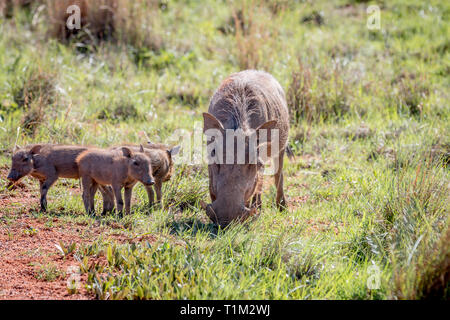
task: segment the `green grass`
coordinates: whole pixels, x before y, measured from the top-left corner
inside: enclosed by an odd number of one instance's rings
[[[0,151],[0,166],[10,164],[10,153],[16,143],[21,146],[32,142],[46,142],[108,146],[125,142],[168,141],[176,129],[192,130],[208,106],[209,99],[223,78],[249,64],[273,73],[286,91],[292,118],[289,143],[297,155],[294,161],[285,160],[286,187],[289,209],[279,213],[275,206],[275,190],[272,185],[264,190],[262,215],[257,219],[220,230],[210,222],[197,202],[208,199],[208,179],[206,166],[178,164],[171,181],[164,185],[163,207],[147,210],[145,189],[141,186],[135,188],[133,214],[123,218],[86,216],[80,194],[67,193],[67,188],[60,181],[49,192],[49,213],[37,213],[38,201],[29,213],[37,218],[59,216],[59,223],[82,223],[88,226],[100,224],[111,231],[90,244],[79,245],[75,251],[83,272],[88,274],[87,287],[100,299],[396,299],[449,298],[448,281],[449,179],[448,162],[450,150],[449,102],[448,97],[450,6],[443,1],[397,1],[381,2],[381,30],[367,30],[365,8],[372,2],[346,1],[325,2],[243,1],[236,2],[233,8],[221,2],[170,2],[165,10],[159,9],[153,30],[164,42],[159,50],[127,44],[104,42],[84,50],[76,49],[75,41],[63,44],[56,39],[45,38],[46,22],[31,23],[33,12],[19,11],[11,18],[0,18]],[[234,11],[252,7],[255,13],[242,19],[251,25],[248,33],[227,32]],[[8,218],[24,213],[18,203],[16,209],[0,208],[1,223],[7,229]],[[379,289],[369,289],[368,284],[374,264],[380,270]],[[108,236],[116,232],[136,240],[124,243]],[[18,195],[2,187],[0,195]],[[90,263],[94,257],[102,257],[106,263]],[[5,176],[0,176],[0,185],[6,185]],[[79,183],[67,181],[74,189]],[[53,272],[40,272],[45,278]]]

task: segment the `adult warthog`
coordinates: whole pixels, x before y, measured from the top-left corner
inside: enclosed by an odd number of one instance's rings
[[[284,92],[279,83],[269,74],[265,72],[252,70],[246,70],[232,75],[225,79],[214,94],[210,102],[208,113],[203,113],[204,123],[204,132],[208,138],[207,152],[208,156],[209,187],[212,204],[201,203],[207,214],[214,223],[225,226],[235,219],[243,220],[255,212],[261,205],[262,178],[264,170],[264,163],[268,160],[272,160],[277,191],[276,202],[280,208],[284,207],[286,202],[283,190],[283,159],[287,143],[289,127],[289,116]]]

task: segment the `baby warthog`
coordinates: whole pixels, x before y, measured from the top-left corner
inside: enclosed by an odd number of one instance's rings
[[[143,148],[144,152],[151,160],[152,174],[156,183],[152,186],[148,185],[145,186],[148,196],[150,207],[154,202],[154,193],[153,188],[155,189],[157,201],[161,203],[162,193],[162,183],[170,180],[174,170],[173,161],[173,157],[180,151],[180,146],[176,146],[172,148],[163,144],[148,142],[146,146]],[[132,145],[124,145],[129,148],[134,152],[140,152],[140,146]],[[123,147],[112,147],[111,150],[117,150]]]
[[[284,92],[280,85],[270,74],[261,71],[248,70],[233,74],[224,80],[211,99],[208,112],[203,114],[204,122],[204,132],[208,137],[209,142],[207,148],[210,161],[208,166],[209,178],[209,187],[212,204],[201,203],[213,222],[222,225],[226,225],[235,219],[244,219],[253,213],[261,204],[261,188],[264,163],[272,158],[274,166],[275,184],[277,190],[276,201],[279,207],[283,208],[286,204],[283,188],[283,158],[287,144],[289,125],[289,115]],[[234,148],[240,140],[241,144]]]
[[[123,200],[121,192],[123,187],[125,190],[125,212],[130,215],[132,189],[138,181],[149,187],[155,183],[152,175],[151,162],[150,158],[145,154],[142,145],[138,152],[134,152],[128,147],[122,147],[117,150],[90,149],[79,155],[76,160],[82,181],[83,193],[83,201],[88,214],[94,213],[94,197],[96,189],[100,186],[111,185],[116,199],[117,210],[121,216],[123,209]]]
[[[150,158],[152,162],[152,172],[155,179],[155,183],[154,187],[156,192],[156,197],[158,202],[161,202],[162,194],[162,183],[170,180],[170,179],[173,174],[174,168],[173,157],[178,154],[181,146],[176,146],[170,149],[168,146],[160,144],[153,144],[149,142],[145,148],[145,152]],[[147,191],[149,199],[149,203],[152,204],[154,198],[153,191],[147,187]]]
[[[56,182],[58,178],[66,178],[79,179],[79,173],[76,158],[89,147],[64,145],[42,144],[34,144],[26,147],[15,152],[12,158],[12,166],[7,178],[12,182],[16,182],[25,176],[30,175],[40,181],[40,192],[41,196],[40,200],[41,210],[45,212],[47,208],[47,201],[46,197],[49,189]],[[101,188],[100,190],[103,196],[103,208],[104,212],[111,211],[114,206],[112,190],[109,188]]]

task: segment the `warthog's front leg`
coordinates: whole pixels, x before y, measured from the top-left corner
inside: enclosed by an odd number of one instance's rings
[[[154,196],[153,187],[151,186],[145,186],[145,188],[147,192],[149,202],[149,206],[150,208],[153,204],[154,200]]]
[[[126,186],[125,189],[124,193],[125,199],[125,210],[127,215],[130,215],[131,213],[131,201],[133,185],[131,186]]]
[[[122,187],[119,185],[114,185],[112,186],[114,194],[114,195],[116,199],[116,207],[117,211],[120,216],[123,214],[123,206],[124,204],[121,192]]]
[[[255,190],[253,196],[251,200],[251,207],[256,209],[259,210],[261,209],[262,203],[261,197],[263,181],[263,176],[264,168],[262,168],[259,172],[257,178],[257,180]]]
[[[157,200],[160,204],[161,203],[162,195],[162,181],[159,179],[157,179],[154,186],[155,188]]]
[[[106,215],[105,214],[113,211],[114,209],[114,196],[112,188],[108,186],[99,186],[99,189],[102,194],[103,200],[103,208],[102,215]]]
[[[278,162],[278,169],[275,175],[275,185],[277,190],[276,203],[280,210],[284,209],[286,206],[286,201],[283,188],[283,163],[285,150],[283,149],[280,153],[276,158],[274,158],[275,163]]]
[[[47,210],[47,195],[48,191],[53,184],[54,184],[57,179],[57,175],[50,175],[52,176],[47,176],[47,177],[44,181],[40,181],[40,196],[41,194],[40,201],[40,208],[42,212],[46,212]]]

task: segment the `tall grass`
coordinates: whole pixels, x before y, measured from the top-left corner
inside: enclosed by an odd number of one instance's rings
[[[448,180],[443,172],[441,159],[433,159],[429,154],[424,158],[418,157],[407,165],[397,169],[395,183],[390,193],[391,196],[383,212],[384,229],[387,233],[388,247],[395,270],[393,276],[396,289],[393,296],[403,299],[416,299],[435,298],[448,299],[450,295],[449,287],[450,271],[450,249],[449,244],[450,224],[450,201]]]
[[[290,83],[287,92],[287,100],[290,112],[291,121],[296,124],[305,119],[308,123],[321,120],[337,120],[350,111],[350,107],[352,94],[352,89],[349,83],[339,65],[329,66],[314,67],[310,64],[306,63],[299,59],[298,69],[293,71],[292,70]]]
[[[267,53],[270,44],[277,35],[269,31],[266,24],[263,21],[263,17],[265,16],[266,8],[263,4],[253,0],[243,0],[238,8],[232,7],[232,20],[234,33],[235,49],[236,59],[240,69],[258,69],[268,65],[267,59],[271,59]]]
[[[158,50],[163,46],[162,38],[155,33],[154,26],[158,18],[159,2],[155,0],[142,0],[138,1],[120,0],[102,0],[93,2],[84,0],[63,0],[59,1],[47,0],[46,3],[48,10],[48,14],[51,24],[49,31],[50,36],[54,37],[63,41],[74,39],[88,45],[97,45],[102,41],[107,40],[111,40],[135,47],[145,47],[154,50]],[[69,15],[66,11],[70,5],[78,5],[81,11],[81,30],[75,29],[71,30],[67,28],[66,23]]]

